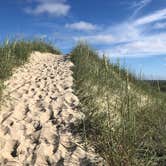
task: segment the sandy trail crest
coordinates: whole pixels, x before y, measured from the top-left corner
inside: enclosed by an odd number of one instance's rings
[[[5,82],[6,88],[3,95],[5,101],[2,106],[2,110],[0,113],[0,165],[9,166],[46,166],[44,165],[53,166],[76,166],[83,165],[81,166],[100,165],[100,160],[96,155],[91,152],[87,152],[79,145],[80,139],[75,137],[72,133],[72,127],[77,119],[81,118],[82,114],[76,109],[79,102],[77,97],[73,93],[72,87],[73,81],[71,68],[72,64],[70,61],[65,61],[62,55],[53,55],[49,53],[44,53],[34,52],[31,56],[29,63],[26,64],[20,68],[16,69],[13,75],[9,80]]]

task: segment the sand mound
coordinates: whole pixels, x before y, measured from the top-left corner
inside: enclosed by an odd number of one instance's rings
[[[79,137],[73,134],[75,122],[83,115],[76,109],[79,102],[77,97],[73,93],[72,87],[73,81],[71,67],[73,63],[64,60],[63,56],[48,54],[50,53],[42,53],[36,52],[32,54],[29,62],[20,68],[16,69],[13,76],[9,80],[5,82],[6,88],[4,92],[4,103],[2,106],[2,110],[0,113],[0,165],[11,166],[19,166],[23,165],[30,166],[36,165],[37,166],[42,166],[46,165],[51,166],[78,166],[101,165],[100,158],[91,152],[86,152],[82,146]]]

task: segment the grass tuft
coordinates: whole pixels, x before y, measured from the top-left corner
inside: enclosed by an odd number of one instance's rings
[[[80,102],[80,108],[85,115],[83,122],[79,124],[79,128],[86,143],[93,145],[96,151],[106,160],[109,165],[120,166],[118,165],[128,166],[139,165],[137,166],[154,165],[166,165],[166,109],[166,96],[155,90],[145,82],[138,79],[125,69],[121,68],[120,63],[112,64],[104,55],[101,59],[96,52],[86,44],[80,42],[73,50],[71,53],[71,59],[75,65],[73,68],[73,75],[75,80],[74,85],[76,95],[78,95]]]

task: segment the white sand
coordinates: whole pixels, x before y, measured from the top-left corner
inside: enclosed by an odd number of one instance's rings
[[[78,99],[73,93],[72,87],[73,81],[71,68],[72,63],[64,60],[63,56],[55,55],[48,53],[42,53],[36,52],[31,55],[30,62],[15,70],[14,74],[9,80],[5,82],[6,88],[4,92],[4,103],[2,106],[2,110],[0,113],[0,165],[9,166],[20,166],[24,165],[28,166],[43,166],[47,165],[54,166],[80,166],[101,165],[101,159],[91,151],[87,152],[85,151],[80,142],[80,138],[73,135],[75,121],[81,118],[82,114],[77,110],[77,106],[79,103]]]

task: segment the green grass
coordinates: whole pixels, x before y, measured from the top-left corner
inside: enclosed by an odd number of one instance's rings
[[[7,39],[7,41],[1,44],[0,47],[0,98],[2,94],[2,90],[4,89],[3,82],[12,75],[12,69],[21,65],[25,63],[28,59],[32,51],[49,52],[57,54],[60,54],[60,51],[56,48],[55,48],[50,44],[40,40],[28,41],[23,40],[17,41],[8,41]]]
[[[80,102],[80,108],[85,115],[84,120],[78,125],[84,139],[86,147],[87,146],[92,144],[95,149],[107,162],[111,166],[153,166],[162,166],[166,165],[166,101],[166,96],[154,89],[145,82],[138,79],[125,69],[121,68],[120,63],[113,64],[105,57],[99,58],[98,54],[91,48],[88,45],[80,43],[75,47],[71,53],[71,59],[75,65],[73,68],[73,75],[75,80],[74,85],[76,95],[78,95]]]

